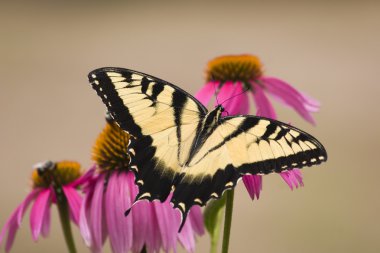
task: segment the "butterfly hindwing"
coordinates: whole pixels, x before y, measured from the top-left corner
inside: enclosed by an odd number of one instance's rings
[[[174,192],[172,201],[177,205],[181,206],[185,210],[195,204],[203,205],[211,198],[220,198],[225,190],[234,187],[238,179],[247,174],[266,174],[290,170],[295,167],[300,168],[317,164],[328,159],[326,151],[319,141],[305,132],[287,124],[275,120],[246,115],[222,118],[217,126],[198,151],[188,163],[186,171]]]

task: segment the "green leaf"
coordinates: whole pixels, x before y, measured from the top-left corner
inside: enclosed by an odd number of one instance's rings
[[[210,235],[211,242],[211,246],[210,253],[216,253],[218,248],[218,244],[220,237],[221,228],[225,204],[226,204],[226,200],[225,193],[222,198],[218,200],[214,200],[209,203],[206,207],[204,213],[204,220],[206,229]]]

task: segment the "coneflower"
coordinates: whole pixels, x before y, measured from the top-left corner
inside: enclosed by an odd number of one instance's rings
[[[0,243],[7,237],[5,248],[7,253],[11,248],[17,231],[21,225],[22,219],[29,205],[33,203],[30,215],[30,226],[33,240],[37,241],[40,235],[47,237],[50,227],[50,211],[52,204],[56,204],[59,212],[66,242],[70,252],[76,252],[70,226],[70,219],[78,225],[80,208],[82,199],[78,192],[78,188],[90,178],[92,171],[82,175],[79,163],[70,161],[54,162],[48,161],[35,165],[32,175],[32,181],[33,185],[31,191],[17,208],[13,212],[3,228],[0,235]]]
[[[112,249],[114,253],[134,252],[158,252],[162,250],[166,252],[175,251],[179,241],[188,252],[193,252],[195,245],[195,234],[202,235],[204,232],[202,215],[199,207],[193,207],[181,233],[177,233],[180,222],[180,214],[172,206],[168,200],[162,203],[157,201],[151,202],[140,201],[133,206],[132,210],[128,216],[123,215],[130,208],[138,192],[138,188],[135,184],[135,177],[129,166],[128,146],[131,136],[124,131],[108,116],[106,125],[96,141],[93,150],[93,157],[96,167],[94,175],[90,182],[86,185],[84,203],[81,210],[80,227],[82,235],[87,245],[95,252],[102,252],[103,243],[108,235]]]
[[[216,103],[222,103],[227,113],[231,115],[248,114],[250,109],[249,102],[249,95],[251,95],[256,106],[256,115],[274,119],[278,119],[273,107],[267,96],[268,93],[287,106],[291,107],[307,121],[315,125],[311,112],[319,111],[319,102],[312,98],[298,91],[289,84],[277,78],[263,75],[262,64],[257,56],[247,55],[230,55],[218,57],[210,61],[207,66],[206,73],[206,84],[196,93],[196,98],[206,105],[209,103],[215,92],[217,93],[217,99]],[[259,198],[262,187],[262,176],[256,175],[248,175],[243,177],[243,181],[252,199]],[[301,170],[296,169],[279,173],[291,189],[303,186]]]

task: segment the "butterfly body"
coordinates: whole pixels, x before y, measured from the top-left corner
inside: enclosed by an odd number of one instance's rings
[[[225,109],[220,105],[218,105],[215,109],[206,114],[203,120],[199,122],[199,133],[194,141],[194,143],[187,159],[186,166],[189,166],[193,157],[199,149],[211,134],[218,125],[220,121],[222,113]]]
[[[224,109],[221,105],[217,106],[210,112],[195,98],[178,87],[158,78],[131,70],[119,68],[102,68],[89,73],[89,79],[93,87],[101,98],[112,116],[121,128],[135,137],[130,146],[131,168],[135,173],[139,192],[135,200],[147,199],[164,201],[172,191],[171,203],[182,212],[184,219],[192,205],[205,205],[210,198],[220,198],[224,191],[235,186],[239,178],[247,174],[268,174],[318,164],[327,159],[326,151],[320,142],[306,132],[284,123],[274,120],[250,115],[222,116]]]

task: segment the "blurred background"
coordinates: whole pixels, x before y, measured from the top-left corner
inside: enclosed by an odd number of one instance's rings
[[[377,160],[380,137],[379,103],[380,19],[380,1],[358,1],[259,1],[224,3],[218,2],[140,2],[120,1],[68,3],[50,1],[21,3],[16,1],[12,3],[2,2],[0,8],[0,29],[1,33],[0,52],[0,152],[0,227],[4,224],[14,208],[22,201],[29,189],[32,164],[48,159],[54,160],[71,159],[79,161],[86,168],[91,165],[90,154],[95,139],[104,125],[105,108],[87,81],[87,73],[97,67],[118,66],[139,70],[172,82],[194,94],[204,83],[204,69],[208,60],[218,55],[249,53],[260,57],[264,65],[266,74],[286,80],[297,88],[320,100],[322,104],[320,113],[316,113],[317,128],[307,124],[294,112],[275,104],[280,120],[294,124],[317,137],[326,146],[329,156],[328,163],[304,170],[305,187],[291,191],[278,174],[264,177],[263,191],[259,201],[251,201],[242,183],[237,186],[230,252],[309,252],[380,252],[380,209],[379,188],[380,170]],[[66,252],[56,209],[54,209],[51,236],[36,243],[31,240],[28,213],[14,243],[13,252]],[[196,252],[209,252],[209,239],[207,235],[198,239]],[[75,232],[79,252],[88,252],[79,235]]]

